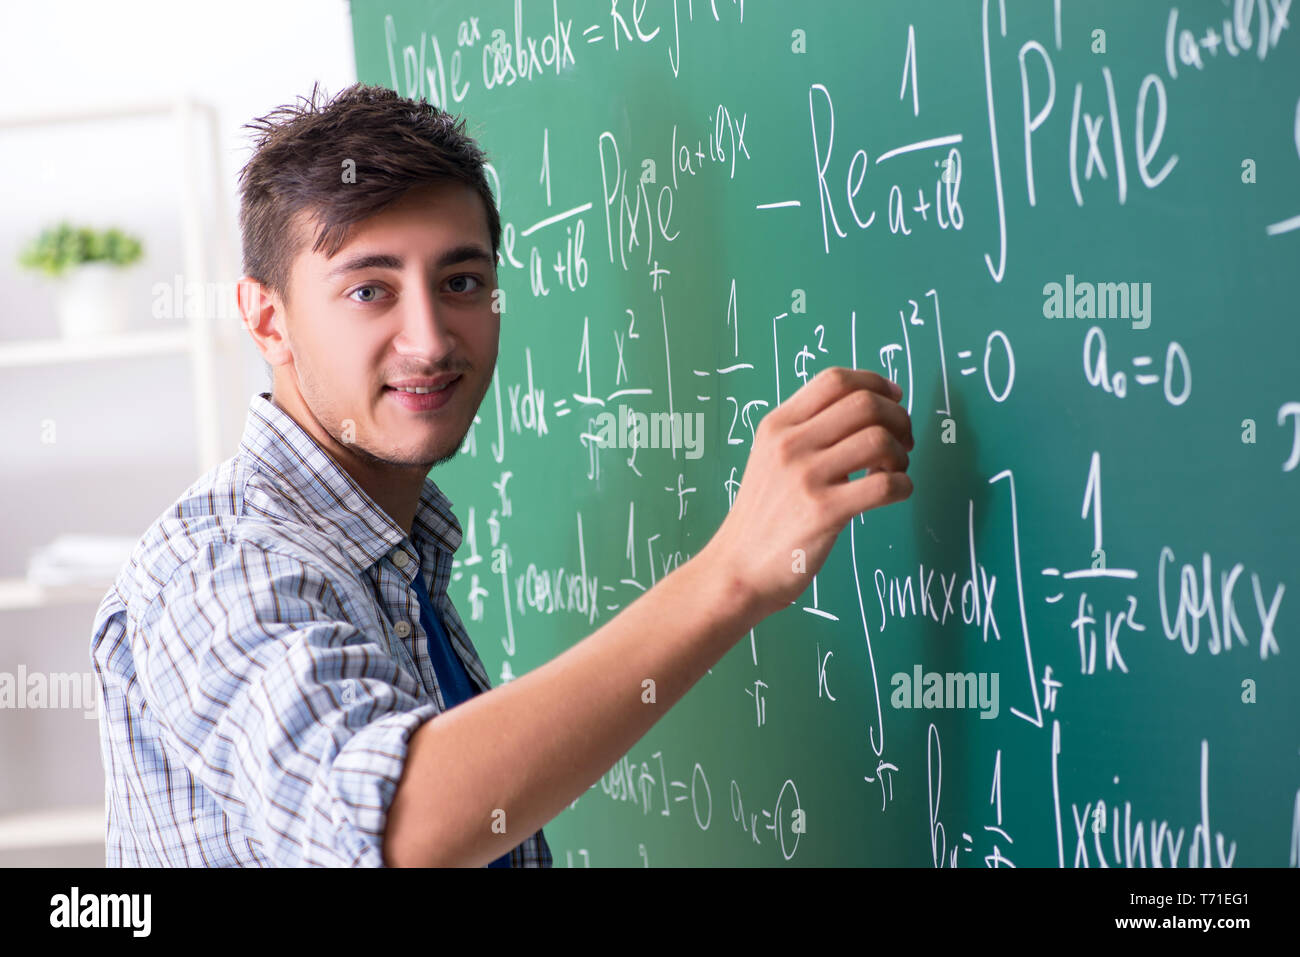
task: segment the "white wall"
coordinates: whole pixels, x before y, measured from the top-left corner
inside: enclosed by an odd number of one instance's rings
[[[229,243],[238,267],[236,176],[251,152],[244,122],[309,93],[316,80],[331,94],[356,81],[348,8],[343,0],[223,0],[219,3],[152,0],[6,3],[0,16],[0,113],[97,108],[125,100],[169,99],[180,92],[213,105],[218,115],[221,196],[205,209],[207,223],[224,222],[210,237]],[[181,355],[0,370],[0,579],[23,575],[30,550],[67,531],[138,536],[198,475],[188,363]],[[151,287],[182,272],[177,147],[173,128],[163,120],[139,120],[0,132],[0,342],[57,335],[48,285],[16,266],[18,249],[41,229],[64,216],[102,228],[113,224],[143,237],[146,256],[132,274],[133,328],[157,327],[150,313]],[[103,778],[96,723],[77,712],[0,711],[0,813],[93,803],[102,798]],[[93,603],[31,611],[0,611],[0,671],[87,671]],[[226,383],[239,408],[268,383],[257,351],[241,329],[243,356]],[[51,855],[0,855],[0,862],[103,864],[102,845]],[[233,454],[244,422],[239,411],[223,423],[223,457]],[[41,422],[55,420],[57,441],[41,442]]]

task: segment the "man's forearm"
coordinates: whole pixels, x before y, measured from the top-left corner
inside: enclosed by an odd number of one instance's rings
[[[515,680],[477,696],[424,723],[411,737],[404,772],[389,812],[384,842],[384,860],[390,865],[484,865],[518,845],[580,796],[628,751],[763,615],[710,559],[707,548],[668,575],[594,633],[554,659]],[[504,812],[505,833],[492,829],[495,811]],[[646,680],[653,681],[653,701],[647,701]]]
[[[796,600],[826,560],[844,526],[861,512],[910,497],[907,450],[915,446],[900,387],[874,372],[829,366],[760,420],[737,494],[721,526],[700,553],[638,598],[609,623],[555,659],[512,682],[478,696],[424,723],[412,736],[404,772],[389,813],[384,842],[386,864],[484,865],[516,846],[576,799],[627,751],[755,624]],[[505,834],[492,830],[493,815],[504,812]],[[654,681],[654,701],[645,701],[646,681]]]

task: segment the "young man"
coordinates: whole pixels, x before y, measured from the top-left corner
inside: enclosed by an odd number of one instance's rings
[[[732,510],[706,546],[597,631],[548,663],[494,690],[446,591],[462,529],[428,471],[457,453],[489,386],[497,357],[500,315],[493,307],[501,223],[477,147],[447,114],[384,89],[354,85],[327,103],[282,108],[252,124],[262,136],[240,180],[245,269],[239,299],[246,326],[272,371],[273,391],[253,396],[239,453],[197,481],[146,533],[98,611],[91,655],[105,695],[101,740],[107,779],[109,865],[551,865],[541,827],[590,787],[755,624],[802,595],[846,523],[862,511],[908,497],[911,426],[892,383],[870,372],[828,368],[762,419]],[[642,703],[642,681],[656,681],[657,702]],[[792,571],[793,550],[806,553],[807,571]]]

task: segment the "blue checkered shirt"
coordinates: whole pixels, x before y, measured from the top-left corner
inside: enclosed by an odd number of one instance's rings
[[[446,496],[426,477],[411,535],[407,535],[291,417],[262,393],[252,397],[239,453],[197,480],[144,534],[96,613],[90,652],[103,697],[100,736],[106,779],[106,863],[110,866],[383,866],[382,843],[387,813],[402,774],[409,736],[424,722],[445,710],[411,582],[421,573],[455,649],[477,687],[489,690],[489,678],[446,591],[462,531]],[[512,867],[550,867],[553,859],[541,829],[510,851]]]

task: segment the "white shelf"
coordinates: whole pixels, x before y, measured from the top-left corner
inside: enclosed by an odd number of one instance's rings
[[[229,241],[232,230],[225,208],[221,177],[223,157],[219,147],[218,120],[215,108],[181,94],[171,98],[93,105],[78,103],[58,110],[0,112],[0,131],[150,117],[171,119],[182,177],[179,207],[180,214],[182,265],[180,275],[206,289],[213,274],[232,278],[238,273],[235,250]],[[0,368],[42,365],[126,356],[176,354],[188,357],[194,399],[195,435],[198,447],[198,470],[201,475],[223,459],[220,406],[225,398],[221,388],[229,342],[224,326],[201,303],[180,328],[101,337],[82,341],[61,340],[0,342]],[[214,222],[204,223],[205,203],[203,177],[205,168]],[[200,152],[206,139],[206,164]]]
[[[182,182],[179,198],[181,276],[206,291],[214,278],[229,280],[239,276],[237,251],[223,187],[225,155],[221,152],[217,113],[211,106],[183,97],[123,103],[75,104],[66,109],[12,113],[0,109],[0,132],[39,133],[55,124],[79,124],[152,117],[170,119]],[[239,437],[248,397],[229,397],[229,361],[240,326],[212,314],[204,296],[195,309],[186,308],[186,320],[143,322],[140,330],[95,338],[0,341],[0,369],[43,366],[133,356],[179,356],[185,358],[194,400],[194,432],[198,452],[197,470],[200,475],[223,459],[228,443],[223,442],[221,408],[226,402],[238,416],[231,431]],[[0,850],[103,846],[106,832],[104,803],[50,809],[48,799],[43,807],[0,816]],[[47,587],[17,577],[0,580],[0,611],[86,604],[93,609],[112,588],[111,579],[101,584]],[[63,740],[21,756],[8,755],[0,770],[18,780],[27,800],[35,804],[40,765],[62,760]],[[167,144],[162,138],[146,142],[151,153]],[[116,396],[86,396],[88,401],[108,403]],[[128,382],[123,387],[147,389],[149,382]],[[60,388],[76,386],[75,379]],[[92,141],[99,131],[88,131]]]
[[[111,580],[99,585],[45,586],[31,582],[24,578],[0,579],[0,611],[29,609],[80,604],[92,604],[97,606],[112,586]]]
[[[0,818],[0,850],[93,844],[101,843],[105,840],[106,826],[105,810],[103,804],[7,815]]]
[[[177,97],[170,100],[141,100],[127,103],[113,102],[89,107],[84,103],[60,110],[26,111],[0,114],[0,128],[18,128],[81,123],[144,117],[172,117],[180,106],[210,115],[214,113],[213,107],[205,103],[188,101],[183,97]]]
[[[155,332],[137,332],[72,339],[59,339],[0,341],[0,367],[19,367],[127,357],[186,353],[192,348],[192,333],[187,327]]]

